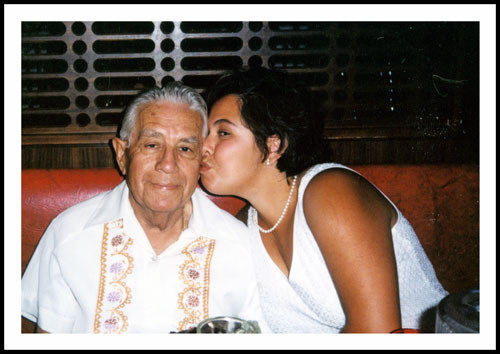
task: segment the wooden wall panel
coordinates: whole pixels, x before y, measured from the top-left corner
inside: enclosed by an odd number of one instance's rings
[[[325,117],[325,134],[332,142],[336,161],[347,164],[404,163],[479,162],[479,22],[393,22],[389,23],[379,22],[165,22],[22,22],[22,168],[75,168],[108,167],[113,165],[109,141],[116,133],[124,109],[133,96],[142,89],[179,79],[202,92],[225,70],[245,66],[263,66],[287,70],[299,81],[312,89]]]

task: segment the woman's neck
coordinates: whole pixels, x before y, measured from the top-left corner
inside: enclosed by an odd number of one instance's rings
[[[256,209],[259,215],[259,223],[262,228],[267,229],[272,228],[280,218],[290,196],[288,208],[284,217],[291,214],[295,208],[297,197],[299,180],[298,179],[291,195],[292,181],[292,177],[289,178],[283,173],[269,175],[255,186],[254,190],[250,192],[247,199],[252,206]]]

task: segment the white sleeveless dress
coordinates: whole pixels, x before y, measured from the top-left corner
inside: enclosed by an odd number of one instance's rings
[[[307,224],[303,209],[303,195],[308,184],[315,175],[326,169],[333,168],[353,169],[334,163],[327,163],[314,166],[304,175],[299,186],[297,207],[295,211],[293,245],[293,257],[288,279],[275,264],[267,253],[261,240],[259,230],[253,221],[256,210],[251,207],[248,213],[248,226],[251,232],[251,244],[262,308],[270,329],[275,333],[338,333],[345,325],[345,317],[334,285],[323,257],[312,233]],[[393,203],[398,215],[398,219],[392,230],[397,267],[403,328],[414,328],[421,329],[433,324],[434,318],[432,311],[448,293],[438,281],[434,269],[410,224]],[[428,310],[430,315],[423,316]]]

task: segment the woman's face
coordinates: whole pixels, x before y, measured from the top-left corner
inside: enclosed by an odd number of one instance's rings
[[[245,191],[250,190],[255,184],[259,170],[265,166],[262,162],[263,155],[257,146],[253,134],[245,125],[241,116],[239,96],[234,95],[227,95],[216,102],[210,112],[208,119],[209,134],[204,142],[202,151],[203,155],[200,172],[202,185],[211,193],[222,195],[234,195],[245,197]]]

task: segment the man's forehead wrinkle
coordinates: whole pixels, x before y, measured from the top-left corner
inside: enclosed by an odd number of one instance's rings
[[[139,132],[138,138],[141,138],[142,136],[153,137],[159,137],[157,138],[163,137],[163,134],[159,132],[152,129],[146,128]],[[195,143],[195,144],[199,143],[200,139],[196,136],[192,136],[188,137],[185,137],[180,139],[180,141],[190,143]]]
[[[186,104],[181,104],[170,102],[156,102],[154,103],[148,103],[140,107],[139,116],[136,132],[136,139],[147,138],[164,138],[172,133],[178,136],[178,141],[193,144],[201,144],[202,140],[201,134],[203,121],[202,117],[192,117],[196,129],[192,129],[192,122],[186,122],[186,114],[185,108]],[[193,111],[189,110],[188,116],[193,116]],[[167,109],[162,109],[162,106],[167,106]],[[160,125],[157,130],[156,125]],[[181,136],[177,135],[179,132]]]
[[[139,138],[142,136],[156,137],[160,137],[163,135],[159,132],[148,128],[145,128],[139,132]]]

